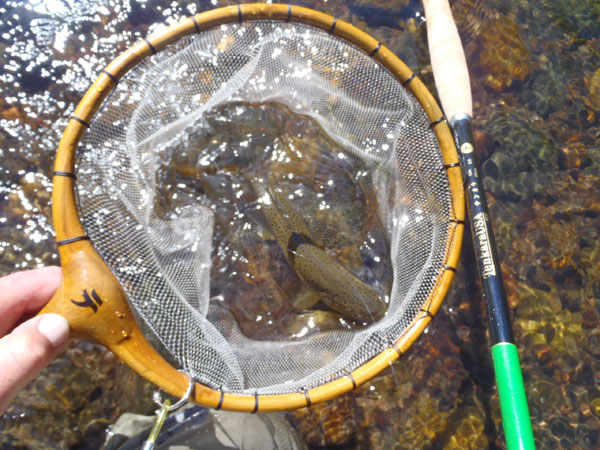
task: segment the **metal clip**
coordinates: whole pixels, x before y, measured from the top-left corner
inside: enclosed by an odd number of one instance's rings
[[[162,402],[160,398],[160,394],[157,390],[153,396],[153,401],[160,406],[155,421],[148,438],[141,450],[150,450],[154,449],[156,441],[166,418],[169,413],[179,408],[188,402],[195,384],[194,379],[191,373],[186,373],[189,378],[188,388],[183,397],[179,401],[172,405],[169,399]]]
[[[195,383],[192,375],[190,372],[178,371],[187,375],[188,375],[189,379],[188,389],[187,390],[182,398],[174,404],[169,406],[168,412],[171,412],[179,408],[188,402],[194,388]],[[153,399],[156,404],[162,408],[163,404],[161,401],[159,392],[155,391],[153,395]]]

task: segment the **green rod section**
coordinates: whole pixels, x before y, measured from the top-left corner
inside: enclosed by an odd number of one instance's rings
[[[507,449],[515,449],[534,450],[535,446],[523,379],[516,345],[509,343],[499,343],[492,347],[492,355],[499,397]]]

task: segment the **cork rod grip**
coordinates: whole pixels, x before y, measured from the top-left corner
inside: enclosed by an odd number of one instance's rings
[[[430,56],[436,86],[444,112],[451,125],[456,117],[465,114],[472,118],[472,102],[469,75],[464,52],[448,1],[444,0],[423,0],[425,12]]]

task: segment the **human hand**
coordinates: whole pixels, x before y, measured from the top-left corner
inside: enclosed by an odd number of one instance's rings
[[[0,279],[0,415],[4,412],[17,393],[39,374],[44,367],[59,353],[66,348],[69,336],[69,324],[63,317],[56,314],[45,314],[23,321],[39,311],[51,298],[58,286],[61,279],[61,269],[57,267],[46,267],[41,269],[18,272]],[[21,324],[14,328],[17,323]]]

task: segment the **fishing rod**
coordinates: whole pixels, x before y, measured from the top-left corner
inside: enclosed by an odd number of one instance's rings
[[[478,164],[474,149],[471,125],[472,117],[472,101],[469,76],[464,52],[448,0],[423,0],[425,12],[430,55],[435,82],[443,110],[454,132],[457,143],[467,198],[467,203],[477,263],[488,315],[492,356],[507,448],[531,450],[535,448],[530,416],[517,349],[515,343],[505,291],[483,185],[480,179]]]

